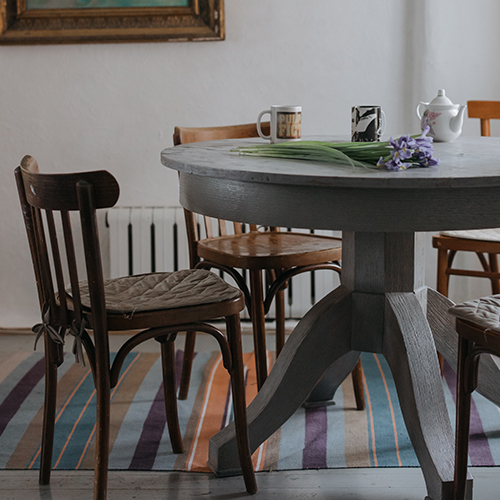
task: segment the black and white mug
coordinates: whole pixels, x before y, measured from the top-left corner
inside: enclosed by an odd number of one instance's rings
[[[352,106],[351,138],[352,142],[371,142],[380,141],[380,138],[385,131],[386,125],[386,118],[384,113],[380,106]]]
[[[301,140],[301,128],[302,110],[301,106],[293,105],[272,105],[269,110],[262,111],[259,115],[257,121],[257,130],[261,138],[269,140],[273,143],[276,143]],[[261,129],[261,120],[264,114],[270,114],[270,136],[264,135]]]

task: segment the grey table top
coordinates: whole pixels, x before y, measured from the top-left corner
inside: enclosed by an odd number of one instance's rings
[[[462,137],[451,143],[434,143],[434,157],[441,159],[438,167],[424,168],[413,168],[405,171],[395,172],[379,169],[352,168],[327,163],[242,156],[230,150],[239,145],[260,144],[265,142],[259,139],[238,139],[219,141],[194,143],[166,149],[161,153],[161,161],[165,166],[183,172],[203,176],[240,181],[280,184],[304,184],[320,186],[370,188],[436,188],[496,186],[500,184],[500,138],[472,137]],[[346,139],[341,137],[315,137],[310,139],[342,141]]]
[[[427,168],[414,168],[398,172],[379,169],[355,168],[319,162],[241,156],[231,151],[237,145],[262,143],[260,139],[241,139],[194,143],[167,149],[162,152],[161,159],[164,165],[180,172],[180,204],[194,212],[228,220],[284,227],[388,232],[401,231],[432,231],[500,227],[500,138],[472,137],[461,137],[452,143],[435,143],[434,156],[440,159],[439,166]]]

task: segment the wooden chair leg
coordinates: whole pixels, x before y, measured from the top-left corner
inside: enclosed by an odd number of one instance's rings
[[[471,392],[467,390],[465,365],[468,354],[471,348],[471,342],[460,336],[457,369],[457,394],[456,399],[457,403],[456,414],[455,456],[454,498],[454,500],[464,500],[466,488],[470,423]]]
[[[284,290],[282,289],[277,292],[275,299],[276,323],[276,357],[280,354],[285,342],[285,299]]]
[[[165,341],[161,343],[161,352],[163,375],[163,382],[166,416],[167,423],[172,449],[174,453],[183,453],[183,444],[179,424],[177,408],[175,370],[175,346],[174,341]]]
[[[96,413],[95,458],[94,481],[94,500],[106,500],[107,494],[109,448],[110,412],[110,390],[109,367],[105,367],[101,370],[97,366],[96,379],[96,398],[97,404]]]
[[[437,272],[437,281],[436,290],[440,293],[446,297],[448,297],[449,285],[449,276],[446,272],[448,268],[448,251],[445,249],[438,249]],[[438,352],[438,360],[442,377],[444,374],[444,358],[442,354]]]
[[[356,403],[357,410],[361,411],[365,409],[365,401],[363,385],[363,371],[360,358],[352,372],[352,377],[354,392]]]
[[[262,284],[262,274],[260,270],[251,268],[250,273],[251,301],[251,313],[253,333],[257,379],[257,384],[259,391],[267,377],[266,343],[265,332],[265,319]]]
[[[178,398],[179,400],[183,400],[187,399],[194,356],[194,352],[196,336],[196,332],[189,331],[191,332],[186,332],[186,336],[184,349],[184,353],[180,384]]]
[[[244,379],[240,321],[238,314],[227,318],[226,317],[227,335],[231,353],[231,368],[230,373],[233,398],[234,419],[239,458],[247,492],[253,494],[257,492],[257,486],[252,461],[249,440],[246,411],[245,384]]]
[[[55,422],[56,405],[57,397],[57,368],[56,353],[57,347],[53,341],[45,334],[45,394],[43,420],[42,441],[40,460],[39,483],[43,485],[49,484],[51,471]]]
[[[437,270],[437,281],[436,290],[444,296],[448,297],[449,277],[446,272],[448,267],[448,251],[445,249],[438,249]]]
[[[489,266],[491,271],[497,273],[498,273],[498,265],[497,254],[488,254],[489,258]],[[498,294],[500,293],[500,280],[492,277],[491,281],[492,291],[493,295]]]

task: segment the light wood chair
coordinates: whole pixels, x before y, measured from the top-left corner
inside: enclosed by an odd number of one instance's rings
[[[252,321],[258,388],[262,386],[267,376],[265,325],[265,317],[274,298],[276,307],[276,352],[278,356],[285,342],[285,305],[284,290],[290,278],[300,273],[323,269],[329,269],[340,273],[341,239],[317,235],[282,231],[278,228],[268,228],[264,231],[259,231],[256,225],[249,224],[249,232],[243,232],[242,223],[233,223],[233,234],[229,234],[225,221],[215,221],[216,231],[213,230],[212,219],[204,216],[207,238],[201,240],[194,213],[185,209],[191,267],[218,268],[233,277],[245,294],[247,308]],[[242,125],[219,127],[195,128],[175,127],[173,138],[175,146],[194,142],[225,139],[258,137],[256,123]],[[189,332],[186,338],[184,361],[179,394],[180,400],[187,397],[195,339],[195,332]],[[353,372],[353,380],[358,410],[364,408],[364,399],[361,365],[359,361]],[[236,269],[249,271],[250,291],[242,276]],[[265,294],[263,290],[263,270],[270,281]],[[268,134],[270,126],[269,122],[262,124],[263,133]]]
[[[497,256],[500,252],[500,229],[483,229],[485,230],[461,231],[446,231],[434,236],[432,240],[433,247],[438,250],[437,276],[437,291],[446,296],[449,292],[449,275],[455,275],[487,278],[491,280],[492,294],[500,294],[500,277]],[[490,119],[500,119],[500,101],[468,101],[468,118],[480,118],[481,136],[490,136]],[[482,271],[452,268],[457,251],[472,252],[476,253],[483,269]]]
[[[40,484],[48,484],[50,479],[56,406],[57,370],[63,359],[62,345],[68,332],[75,337],[74,352],[83,360],[83,347],[87,354],[95,385],[97,402],[95,450],[94,500],[106,499],[109,446],[110,409],[110,390],[116,385],[126,355],[141,342],[154,338],[160,343],[167,422],[173,451],[178,454],[184,450],[177,415],[174,341],[178,331],[194,330],[205,332],[215,337],[221,349],[224,367],[230,372],[239,456],[247,491],[254,494],[257,490],[248,439],[239,313],[245,306],[243,293],[207,270],[184,270],[171,273],[154,273],[104,280],[99,244],[96,211],[114,206],[119,196],[119,184],[109,172],[99,171],[65,174],[40,174],[35,159],[25,156],[15,173],[34,269],[43,321],[33,329],[45,338],[45,397],[40,476]],[[85,259],[86,281],[80,281],[75,250],[76,231],[72,231],[71,211],[79,214]],[[140,330],[122,345],[111,364],[110,360],[108,330]],[[227,329],[227,336],[206,321],[225,317]]]
[[[480,356],[484,354],[491,354],[500,357],[500,295],[494,295],[456,305],[450,309],[450,313],[456,316],[456,328],[459,338],[457,369],[456,424],[455,457],[454,500],[463,500],[472,496],[470,490],[466,498],[467,489],[471,487],[467,482],[467,474],[470,422],[471,396],[473,391],[477,388]]]

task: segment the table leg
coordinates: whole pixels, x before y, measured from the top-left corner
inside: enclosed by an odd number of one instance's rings
[[[290,336],[261,390],[249,406],[247,412],[251,452],[255,450],[283,424],[302,404],[318,382],[331,367],[338,372],[337,379],[342,380],[346,378],[352,369],[352,363],[336,362],[351,351],[351,295],[348,289],[341,286],[328,295],[313,307],[299,323]],[[210,440],[208,465],[219,476],[240,474],[234,428],[234,424],[230,424]]]
[[[399,401],[409,435],[422,469],[429,496],[432,500],[449,500],[453,499],[454,436],[446,407],[437,356],[430,328],[420,303],[414,293],[387,293],[386,322],[384,337],[384,354],[392,371],[398,394]],[[472,498],[472,485],[469,485],[467,500]]]
[[[337,390],[345,379],[344,372],[347,370],[350,374],[355,367],[359,358],[360,354],[358,351],[351,351],[337,360],[337,361],[326,373],[314,388],[304,404],[304,407],[311,408],[330,405],[334,404],[334,396]]]

